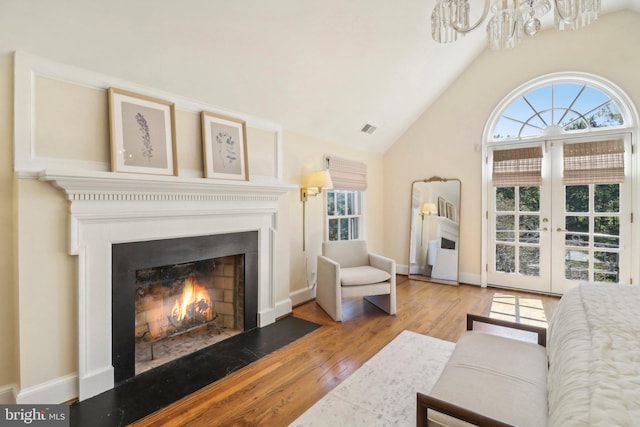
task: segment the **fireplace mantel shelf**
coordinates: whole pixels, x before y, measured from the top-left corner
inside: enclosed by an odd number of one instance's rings
[[[38,175],[39,180],[48,182],[64,190],[71,201],[110,200],[213,200],[223,198],[277,199],[278,197],[298,188],[296,185],[286,184],[260,183],[241,181],[229,181],[199,178],[105,172],[91,171],[78,171],[50,170],[42,170]]]

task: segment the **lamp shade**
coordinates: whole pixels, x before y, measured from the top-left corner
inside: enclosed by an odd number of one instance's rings
[[[421,206],[420,213],[424,215],[429,215],[436,214],[437,212],[437,208],[435,203],[425,203]]]
[[[308,187],[312,188],[327,189],[332,189],[333,185],[330,174],[327,170],[318,170],[320,171],[315,171],[310,174],[307,179],[307,183]]]

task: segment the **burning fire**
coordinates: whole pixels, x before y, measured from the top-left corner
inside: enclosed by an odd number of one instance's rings
[[[207,289],[192,278],[187,278],[184,283],[183,289],[181,297],[177,299],[171,313],[173,318],[178,321],[186,319],[193,319],[200,318],[200,320],[207,321],[212,318],[212,306]]]

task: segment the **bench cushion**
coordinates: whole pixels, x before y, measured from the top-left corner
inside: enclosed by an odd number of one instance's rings
[[[360,267],[340,268],[340,278],[342,286],[355,286],[373,284],[384,282],[390,279],[391,275],[386,271],[370,266],[358,266]]]
[[[536,344],[481,332],[465,332],[457,343],[454,351],[443,372],[431,391],[430,395],[492,418],[521,427],[531,426],[538,427],[547,425],[547,361],[545,348]],[[455,422],[449,417],[429,411],[429,419],[443,425],[470,425],[463,422]]]

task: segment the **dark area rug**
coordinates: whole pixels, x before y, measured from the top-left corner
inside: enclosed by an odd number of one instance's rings
[[[75,427],[101,427],[124,426],[140,419],[212,383],[277,350],[322,326],[291,316],[289,316],[270,325],[239,334],[182,358],[158,367],[130,379],[99,395],[72,405],[70,409],[70,426]]]

